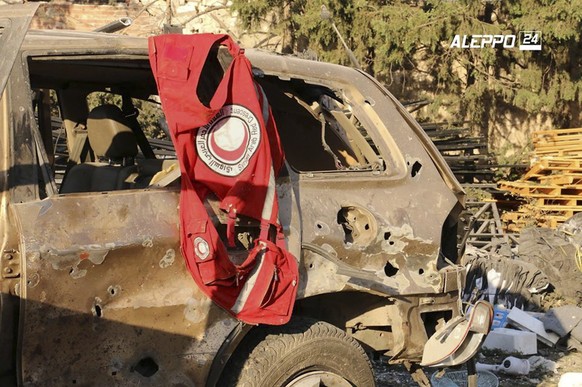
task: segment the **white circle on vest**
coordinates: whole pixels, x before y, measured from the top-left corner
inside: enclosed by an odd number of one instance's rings
[[[200,258],[198,259],[204,260],[209,256],[210,250],[209,246],[205,239],[201,237],[196,237],[194,241],[194,246],[195,254]]]
[[[254,114],[244,106],[238,105],[225,105],[208,124],[200,128],[196,134],[196,147],[199,157],[210,169],[219,174],[227,176],[236,176],[246,169],[259,146],[261,134],[260,123]]]

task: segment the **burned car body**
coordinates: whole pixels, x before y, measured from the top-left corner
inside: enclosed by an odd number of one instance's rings
[[[96,162],[92,131],[106,143],[111,140],[88,122],[92,92],[108,94],[119,106],[130,98],[156,105],[156,87],[149,65],[146,39],[97,33],[41,31],[25,32],[33,10],[31,5],[0,9],[2,52],[10,49],[14,56],[1,63],[0,127],[2,139],[2,280],[0,375],[6,383],[31,384],[216,385],[251,333],[262,328],[244,325],[213,304],[193,283],[180,252],[178,213],[179,185],[151,184],[152,177],[176,164],[169,143],[137,133],[138,154],[123,155],[121,164]],[[359,341],[368,350],[390,356],[392,363],[419,364],[427,338],[461,313],[460,294],[464,270],[453,263],[457,260],[456,224],[464,193],[434,146],[404,108],[370,76],[350,68],[250,50],[246,51],[272,108],[289,165],[277,182],[281,218],[290,251],[299,258],[300,278],[294,316],[326,321]],[[258,225],[238,219],[238,253],[244,252]],[[211,200],[206,204],[217,225],[225,225],[224,216]]]

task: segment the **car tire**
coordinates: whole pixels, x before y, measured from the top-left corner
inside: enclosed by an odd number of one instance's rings
[[[219,386],[271,387],[297,387],[309,385],[336,386],[355,386],[359,387],[376,386],[370,360],[358,342],[333,325],[313,319],[295,319],[283,326],[273,326],[256,328],[245,337],[225,367]]]

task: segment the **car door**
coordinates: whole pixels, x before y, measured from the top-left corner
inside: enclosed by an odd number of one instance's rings
[[[170,190],[128,191],[120,192],[58,195],[43,199],[14,205],[20,232],[25,263],[21,296],[24,301],[21,311],[21,363],[22,381],[26,384],[82,384],[104,385],[108,383],[167,385],[190,385],[202,383],[215,353],[236,322],[212,304],[193,282],[180,254],[177,216],[178,192]]]
[[[30,172],[18,174],[23,180],[10,189],[12,195],[8,210],[12,214],[18,243],[14,247],[14,254],[21,256],[20,281],[17,294],[20,298],[18,354],[19,383],[27,385],[203,385],[215,356],[225,339],[239,323],[215,305],[195,286],[181,255],[178,230],[178,188],[157,188],[63,194],[56,193],[53,179],[45,168],[48,162],[30,100],[31,93],[25,57],[15,67],[16,76],[10,79],[12,114],[10,118],[13,138],[11,170]]]

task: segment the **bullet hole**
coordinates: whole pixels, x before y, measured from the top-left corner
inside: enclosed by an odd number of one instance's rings
[[[342,207],[337,215],[337,223],[340,224],[344,232],[344,242],[346,246],[355,243],[361,246],[365,246],[371,243],[376,238],[377,232],[377,224],[373,214],[370,213],[367,209],[356,206],[350,206],[348,207]]]
[[[93,308],[93,314],[97,317],[102,317],[102,309],[100,305],[96,304]]]
[[[119,292],[120,289],[119,286],[109,286],[108,289],[108,293],[112,296],[116,296]]]
[[[310,263],[309,266],[310,269],[314,268],[313,267],[313,263]]]
[[[420,171],[422,167],[422,164],[417,161],[416,160],[412,166],[411,171],[411,177],[414,178]]]
[[[72,380],[72,384],[76,384],[78,382],[76,380]]]
[[[315,224],[315,234],[318,235],[326,235],[330,234],[330,227],[325,223],[320,221],[316,221]]]
[[[389,242],[387,243],[392,246],[393,245],[396,243],[392,240],[390,240],[391,236],[391,233],[389,232],[385,232],[384,235],[384,239]]]
[[[420,275],[424,274],[424,271],[421,267],[418,271],[419,275]]]
[[[136,372],[145,377],[150,377],[157,373],[159,369],[158,364],[150,357],[146,357],[138,361],[136,365],[131,368],[131,372]]]
[[[33,288],[37,286],[39,284],[40,280],[40,275],[37,273],[34,273],[30,274],[28,279],[27,280],[27,286],[31,288]]]
[[[354,238],[352,234],[353,232],[352,226],[351,226],[347,216],[347,210],[342,209],[338,212],[337,219],[337,223],[341,225],[344,232],[344,243],[347,244],[351,244],[354,242]]]
[[[399,269],[395,267],[389,262],[387,262],[384,268],[384,273],[385,271],[386,276],[391,277],[397,274],[399,270]]]
[[[117,374],[117,372],[116,371],[112,371],[111,374],[112,376],[116,376]]]

